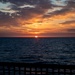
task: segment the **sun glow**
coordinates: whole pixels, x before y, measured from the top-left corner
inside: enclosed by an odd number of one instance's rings
[[[38,38],[38,36],[35,36],[35,38]]]

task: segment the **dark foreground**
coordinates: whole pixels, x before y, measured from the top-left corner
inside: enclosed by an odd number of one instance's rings
[[[75,65],[62,65],[52,64],[48,64],[36,63],[32,64],[34,63],[19,63],[5,62],[0,62],[0,75],[75,75]]]

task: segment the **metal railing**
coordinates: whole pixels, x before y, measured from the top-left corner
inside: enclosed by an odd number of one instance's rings
[[[34,63],[36,64],[30,63],[20,63],[6,62],[0,62],[0,75],[75,75],[75,65],[62,65],[52,64],[48,64]]]

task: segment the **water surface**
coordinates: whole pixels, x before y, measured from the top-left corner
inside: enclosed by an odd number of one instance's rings
[[[75,38],[36,38],[38,39],[34,38],[0,38],[0,62],[19,62],[34,63],[43,63],[58,64],[71,64],[75,65]]]

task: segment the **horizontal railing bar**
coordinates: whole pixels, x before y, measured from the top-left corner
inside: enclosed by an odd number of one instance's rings
[[[75,65],[65,65],[53,64],[49,64],[37,63],[20,63],[8,62],[0,62],[0,66],[4,65],[2,66],[8,66],[8,67],[12,66],[21,67],[19,66],[24,67],[24,65],[27,69],[27,67],[30,68],[28,67],[35,68],[35,67],[42,68],[52,68],[57,69],[55,68],[62,69],[75,69]]]
[[[3,75],[4,75],[6,74],[11,75],[12,71],[14,74],[15,75],[16,75],[16,72],[20,75],[23,73],[25,74],[23,75],[29,75],[27,74],[31,75],[34,74],[35,75],[39,75],[37,74],[41,75],[45,74],[46,75],[53,74],[51,75],[59,74],[57,75],[64,74],[71,74],[69,75],[75,74],[75,65],[63,65],[55,64],[51,64],[37,63],[22,63],[8,62],[0,62],[0,73],[3,73]],[[2,71],[3,72],[1,72],[1,71]]]

